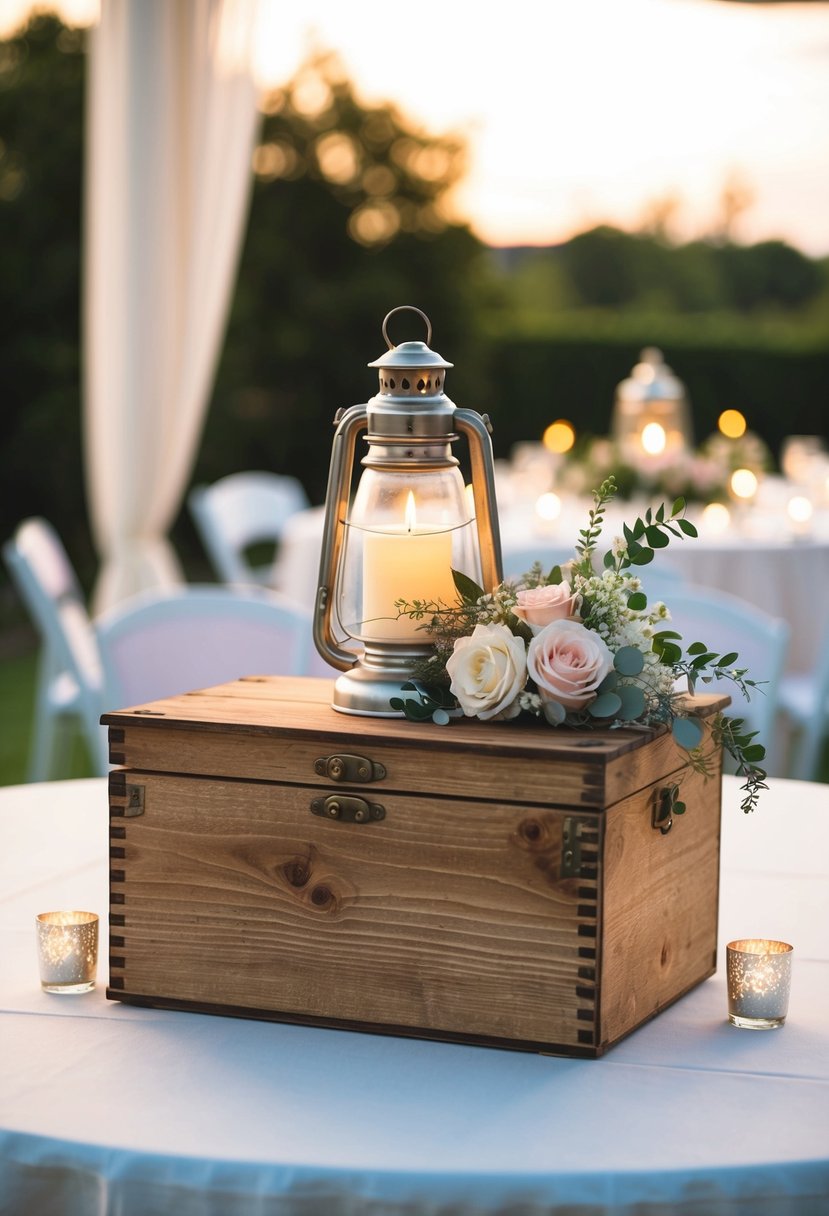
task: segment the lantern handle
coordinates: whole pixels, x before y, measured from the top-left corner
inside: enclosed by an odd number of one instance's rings
[[[386,343],[389,350],[395,350],[395,344],[390,340],[387,330],[387,323],[393,315],[402,311],[412,311],[418,314],[422,318],[426,325],[426,347],[430,346],[432,338],[432,326],[429,317],[421,310],[414,306],[406,305],[396,307],[389,312],[384,319],[382,325],[382,335]]]

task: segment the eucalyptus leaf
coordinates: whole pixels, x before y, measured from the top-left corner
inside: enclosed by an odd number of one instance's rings
[[[618,695],[621,701],[621,705],[618,715],[623,721],[635,721],[645,712],[645,695],[643,690],[636,685],[621,685],[618,689]]]
[[[654,553],[652,549],[639,547],[635,556],[631,553],[631,560],[634,565],[639,566],[648,564],[654,560]]]
[[[625,646],[618,650],[614,658],[614,667],[621,675],[630,676],[637,676],[644,669],[644,655],[634,646]]]
[[[614,691],[618,683],[618,676],[615,670],[611,670],[599,685],[596,691],[600,695],[606,692]]]
[[[703,737],[703,727],[697,719],[692,717],[679,717],[673,720],[672,729],[673,737],[680,746],[689,751],[699,746]]]
[[[587,707],[587,711],[592,717],[603,718],[607,718],[615,716],[622,706],[622,701],[620,697],[617,693],[609,692],[599,696]]]
[[[553,566],[547,577],[546,582],[547,585],[555,586],[560,585],[563,580],[561,568],[558,564]]]
[[[676,521],[678,526],[686,536],[693,538],[698,537],[698,530],[691,522],[683,518]]]
[[[647,595],[640,591],[632,593],[628,600],[628,607],[634,611],[641,611],[647,608]]]
[[[550,725],[557,726],[561,725],[565,721],[566,715],[566,711],[562,705],[554,701],[545,701],[543,708],[543,713],[546,720]]]

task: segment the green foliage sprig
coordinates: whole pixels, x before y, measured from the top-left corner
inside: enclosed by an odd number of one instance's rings
[[[636,579],[635,568],[647,565],[674,540],[697,537],[696,527],[684,517],[686,502],[680,497],[669,508],[663,503],[624,527],[622,536],[602,559],[606,576],[597,575],[592,564],[608,506],[617,491],[612,475],[596,491],[586,528],[580,530],[573,561],[553,568],[546,574],[538,561],[520,581],[507,580],[488,593],[464,574],[453,572],[458,599],[454,606],[431,601],[396,601],[397,612],[419,622],[434,647],[431,655],[418,668],[415,679],[403,688],[415,697],[395,698],[391,706],[413,720],[447,724],[458,708],[446,667],[458,639],[472,634],[476,626],[493,624],[530,644],[534,632],[516,613],[520,589],[560,585],[565,578],[580,602],[579,625],[607,635],[607,608],[623,621],[622,637],[630,622],[644,619],[650,630],[638,636],[637,644],[616,645],[611,668],[583,709],[569,711],[550,696],[540,697],[530,680],[517,697],[515,712],[530,712],[553,726],[592,727],[668,726],[677,744],[688,752],[690,769],[711,776],[714,755],[723,748],[734,758],[738,775],[744,777],[742,808],[746,813],[755,810],[761,790],[766,789],[766,772],[760,765],[766,750],[740,719],[716,715],[711,724],[709,749],[705,751],[705,729],[686,696],[676,691],[676,682],[684,679],[692,695],[698,682],[731,681],[746,699],[761,688],[738,663],[737,652],[719,653],[698,640],[683,650],[681,634],[669,629],[653,629],[650,623],[667,614],[662,604],[649,612],[647,596]],[[670,786],[664,816],[684,813],[678,780]]]

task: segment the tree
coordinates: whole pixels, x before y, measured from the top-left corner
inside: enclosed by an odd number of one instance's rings
[[[386,312],[399,304],[414,304],[433,320],[433,347],[458,366],[450,375],[448,392],[459,403],[479,407],[486,380],[475,339],[488,288],[485,249],[466,227],[452,222],[446,199],[465,169],[465,149],[458,139],[418,132],[390,106],[363,106],[334,54],[314,54],[285,87],[267,97],[261,140],[254,157],[256,180],[232,316],[197,472],[205,481],[238,468],[260,467],[299,474],[313,500],[324,495],[334,412],[376,393],[376,374],[365,366],[385,350],[380,328]],[[427,337],[418,319],[399,317],[390,326],[394,341]]]
[[[80,442],[79,338],[80,250],[84,61],[82,33],[65,28],[55,16],[38,16],[0,45],[0,311],[0,364],[3,368],[3,409],[0,415],[0,449],[4,455],[0,485],[0,519],[4,538],[25,515],[42,513],[59,522],[63,536],[81,567],[90,567],[92,552],[85,521]]]

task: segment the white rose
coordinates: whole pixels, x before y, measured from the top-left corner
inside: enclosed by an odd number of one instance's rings
[[[520,711],[516,698],[526,682],[527,667],[525,642],[502,624],[482,625],[478,624],[471,635],[455,640],[453,653],[445,665],[451,681],[451,691],[458,701],[464,715],[485,720],[500,716],[508,718],[516,716]]]

